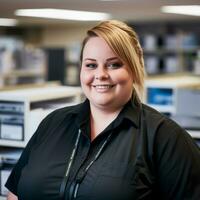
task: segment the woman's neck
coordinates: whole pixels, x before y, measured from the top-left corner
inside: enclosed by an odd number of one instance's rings
[[[91,105],[90,106],[91,113],[90,118],[90,123],[91,137],[91,141],[95,139],[112,121],[116,118],[121,110],[122,109],[118,109],[113,111],[110,110],[110,111],[97,108]]]

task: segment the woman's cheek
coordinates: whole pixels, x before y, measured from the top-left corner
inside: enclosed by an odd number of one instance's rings
[[[80,78],[82,84],[89,84],[93,81],[93,77],[92,73],[87,73],[83,71],[81,71]]]
[[[123,84],[121,85],[126,84],[127,84],[127,81],[128,83],[131,79],[132,80],[130,73],[126,72],[128,71],[122,70],[117,72],[116,72],[114,76],[113,75],[113,80],[119,84]]]

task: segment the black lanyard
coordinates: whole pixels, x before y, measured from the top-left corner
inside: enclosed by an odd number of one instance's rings
[[[78,175],[75,180],[72,184],[69,191],[69,200],[76,198],[78,189],[80,184],[84,178],[87,173],[87,172],[92,165],[98,158],[102,152],[109,140],[110,140],[112,134],[111,132],[103,143],[98,151],[95,155],[94,157],[81,173],[78,173]],[[62,199],[65,195],[65,191],[67,183],[69,177],[69,173],[75,157],[75,155],[77,151],[78,145],[80,138],[81,130],[79,129],[75,144],[71,154],[70,158],[66,171],[64,178],[61,184],[60,191],[60,197],[62,197]]]
[[[75,155],[77,151],[79,141],[80,139],[81,131],[79,128],[78,133],[74,147],[72,151],[68,165],[66,170],[65,175],[61,184],[60,191],[60,197],[63,197],[65,192],[65,190],[69,176],[69,174],[72,164],[74,160]]]
[[[87,173],[89,169],[92,165],[98,158],[102,152],[104,148],[110,139],[112,134],[111,132],[103,143],[98,151],[95,155],[93,159],[90,162],[80,174],[79,172],[75,180],[72,184],[70,188],[69,195],[69,200],[72,200],[76,198],[77,196],[78,189],[80,184],[84,178]]]

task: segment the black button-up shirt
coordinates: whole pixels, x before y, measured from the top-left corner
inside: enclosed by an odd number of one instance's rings
[[[57,200],[62,199],[59,195],[61,184],[73,150],[79,129],[81,130],[81,134],[78,146],[66,186],[65,195],[66,200],[69,200],[68,195],[72,184],[79,176],[84,175],[79,186],[76,199],[81,200],[149,200],[153,199],[180,200],[188,199],[193,200],[200,200],[200,153],[199,149],[190,136],[180,127],[174,122],[146,105],[140,104],[134,96],[124,107],[116,119],[91,142],[90,137],[90,109],[88,100],[81,104],[76,106],[60,109],[55,111],[45,118],[29,142],[22,155],[12,172],[6,184],[8,189],[18,196],[19,200]],[[111,136],[107,143],[102,150],[98,158],[89,168],[85,175],[85,169],[88,165],[95,157],[97,153],[110,134]]]

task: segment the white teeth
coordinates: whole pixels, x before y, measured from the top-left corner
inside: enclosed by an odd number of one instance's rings
[[[111,85],[96,85],[95,87],[98,89],[108,89],[112,87]]]

